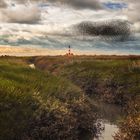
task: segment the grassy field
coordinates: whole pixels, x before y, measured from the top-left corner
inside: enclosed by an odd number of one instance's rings
[[[49,71],[50,73],[64,77],[82,89],[85,94],[90,96],[94,96],[94,95],[98,96],[104,101],[109,103],[113,103],[121,105],[125,105],[130,100],[134,97],[135,97],[140,95],[140,57],[128,56],[130,57],[124,56],[120,57],[114,56],[110,57],[104,56],[105,57],[97,56],[94,57],[90,56],[80,56],[78,57],[69,58],[61,57],[36,57],[32,59],[32,61],[36,66],[38,68],[45,71]]]
[[[47,56],[48,57],[25,57],[21,58],[15,57],[1,57],[0,60],[0,129],[0,140],[45,140],[43,139],[52,140],[56,139],[67,140],[76,140],[81,132],[86,130],[90,132],[94,135],[98,134],[101,129],[96,126],[97,114],[96,116],[97,108],[90,103],[90,98],[94,99],[98,99],[104,102],[111,103],[123,106],[127,111],[126,120],[122,122],[119,133],[115,137],[116,140],[127,140],[131,137],[132,140],[138,140],[140,132],[139,128],[140,108],[140,57],[138,56],[77,56],[69,58],[62,56],[51,57]],[[30,64],[34,64],[36,68],[32,70],[29,66]],[[133,126],[130,124],[134,121]]]
[[[48,72],[43,72],[39,70],[35,69],[31,69],[28,65],[26,58],[1,58],[0,61],[0,140],[28,140],[26,139],[35,140],[42,140],[46,139],[48,140],[61,139],[61,140],[65,139],[69,140],[78,138],[78,134],[83,130],[87,130],[94,135],[98,134],[98,129],[96,126],[96,114],[94,113],[94,109],[91,105],[88,99],[84,94],[80,88],[73,84],[69,81],[61,77],[52,75]]]
[[[140,136],[140,79],[140,56],[93,56],[95,57],[89,56],[80,56],[78,57],[69,58],[61,57],[34,57],[32,60],[33,63],[35,63],[36,67],[42,70],[47,71],[55,75],[59,75],[69,80],[74,84],[81,88],[84,93],[93,99],[98,98],[98,99],[108,103],[120,105],[124,108],[126,113],[126,117],[121,121],[119,131],[114,138],[116,140],[139,140]]]

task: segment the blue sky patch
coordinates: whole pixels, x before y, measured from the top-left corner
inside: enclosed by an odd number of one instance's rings
[[[126,3],[122,3],[112,2],[106,2],[108,3],[103,3],[105,7],[110,8],[108,9],[118,10],[122,9],[127,8],[127,4]]]

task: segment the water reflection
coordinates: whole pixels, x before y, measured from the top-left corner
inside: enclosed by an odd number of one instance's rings
[[[119,106],[111,104],[107,104],[102,102],[95,102],[93,103],[97,106],[98,110],[99,117],[100,116],[102,117],[100,118],[106,122],[109,122],[111,124],[115,124],[117,125],[119,120],[122,119],[122,118],[124,115],[123,109]]]
[[[117,128],[118,123],[122,118],[124,114],[122,108],[118,106],[110,104],[106,104],[101,102],[96,102],[98,103],[95,103],[98,108],[99,114],[101,116],[102,122],[103,123],[105,128],[103,132],[102,133],[101,137],[100,137],[97,139],[94,140],[113,140],[113,136],[118,130],[118,126]]]
[[[94,104],[96,105],[98,109],[98,113],[100,117],[100,121],[104,127],[104,131],[103,129],[102,133],[99,138],[93,138],[89,136],[91,135],[86,135],[81,139],[84,140],[114,140],[113,137],[114,134],[118,131],[118,127],[117,126],[121,118],[122,119],[124,115],[124,113],[121,107],[115,105],[102,103],[102,102],[93,101],[93,105]]]
[[[93,138],[93,140],[115,140],[113,138],[114,134],[118,131],[118,129],[117,125],[110,124],[109,122],[104,122],[104,126],[105,128],[100,137],[98,138]]]

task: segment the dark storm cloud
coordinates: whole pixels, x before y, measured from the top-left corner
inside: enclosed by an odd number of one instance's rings
[[[114,21],[100,22],[96,22],[98,23],[88,21],[84,22],[82,22],[74,26],[74,30],[75,28],[78,34],[79,33],[83,35],[98,36],[106,37],[107,38],[109,37],[115,40],[116,38],[120,37],[122,39],[127,39],[131,34],[130,24],[126,21],[116,20],[117,21],[112,20]]]
[[[86,8],[98,10],[98,9],[102,9],[103,7],[103,5],[97,0],[30,0],[30,2],[45,2],[58,3],[70,6],[77,9],[85,9]],[[28,0],[15,0],[19,3],[27,3]]]
[[[97,0],[47,0],[50,2],[61,2],[62,4],[66,4],[75,8],[82,9],[86,8],[98,10],[98,9],[102,9],[103,7],[101,3]]]

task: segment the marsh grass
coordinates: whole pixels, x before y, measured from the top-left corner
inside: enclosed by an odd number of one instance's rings
[[[83,90],[85,94],[94,99],[98,99],[108,103],[120,105],[125,109],[126,115],[121,121],[119,125],[119,131],[114,137],[115,140],[140,140],[140,57],[134,56],[82,56],[78,56],[71,59],[71,62],[63,57],[59,58],[58,59],[54,57],[51,65],[49,65],[52,59],[51,57],[34,58],[34,62],[38,68],[41,68],[42,70],[51,72],[51,73],[59,75],[66,78],[79,87]],[[57,68],[52,70],[53,64],[57,64]],[[57,59],[57,61],[54,60]]]
[[[57,57],[29,57],[24,58],[8,57],[2,57],[0,61],[0,130],[1,140],[45,140],[43,139],[52,140],[56,139],[59,140],[75,140],[79,138],[79,134],[84,131],[88,131],[94,136],[100,133],[101,128],[97,127],[96,123],[97,115],[96,116],[97,108],[90,103],[89,98],[97,98],[108,103],[114,103],[118,105],[122,105],[128,112],[125,121],[124,119],[120,126],[120,131],[115,138],[117,140],[129,140],[129,135],[133,139],[139,138],[139,113],[140,79],[140,58],[134,56],[126,57],[108,56],[110,57],[102,56],[77,56],[70,58],[61,56]],[[32,69],[27,65],[34,63],[37,69]]]
[[[29,139],[34,140],[41,140],[45,139],[50,140],[59,139],[63,140],[64,139],[70,140],[77,139],[80,132],[80,130],[87,130],[95,136],[100,131],[96,126],[96,115],[93,108],[90,103],[87,97],[83,93],[80,88],[73,84],[69,81],[59,76],[57,77],[49,73],[50,72],[45,73],[39,70],[35,69],[31,69],[28,65],[23,59],[19,60],[4,58],[0,61],[0,125],[0,140],[25,140]]]
[[[131,98],[137,94],[139,94],[140,88],[140,66],[139,64],[140,60],[127,59],[117,60],[112,59],[106,60],[94,59],[94,56],[93,59],[81,59],[81,62],[79,58],[77,59],[79,60],[75,59],[72,63],[64,63],[63,66],[60,62],[58,65],[61,64],[60,67],[55,70],[49,72],[59,75],[68,79],[76,85],[80,87],[86,94],[87,95],[92,96],[96,95],[101,97],[101,99],[105,101],[110,103],[114,103],[122,105],[126,104]],[[46,65],[45,69],[50,70],[50,66],[48,69],[47,60],[48,59],[44,60],[46,64]],[[40,62],[36,62],[37,66],[41,64]]]

